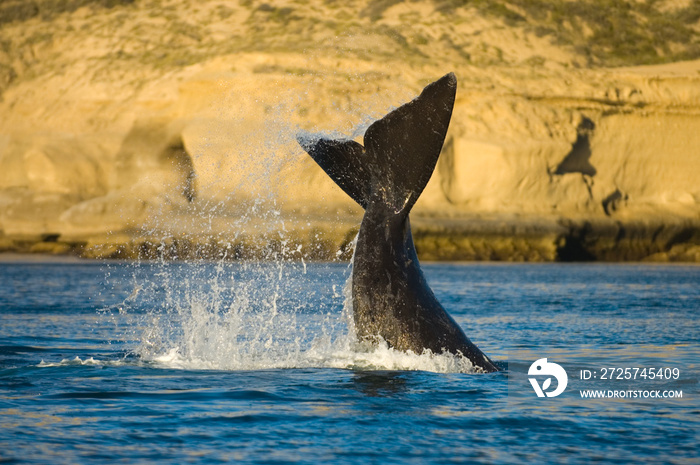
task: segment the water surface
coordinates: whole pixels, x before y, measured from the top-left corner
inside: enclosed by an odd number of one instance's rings
[[[504,370],[496,374],[477,374],[464,360],[429,354],[411,355],[356,344],[346,299],[349,268],[344,264],[267,263],[234,264],[47,262],[0,263],[0,461],[11,463],[87,463],[99,461],[138,463],[444,463],[601,462],[696,463],[700,438],[698,343],[700,336],[700,267],[645,265],[567,265],[427,264],[423,268],[435,293],[473,341]],[[545,357],[564,366],[570,378],[566,391],[556,398],[538,398],[526,378],[532,362]],[[580,370],[598,370],[602,367],[677,367],[679,379],[579,380]],[[582,399],[580,389],[682,391],[682,398],[650,399]]]

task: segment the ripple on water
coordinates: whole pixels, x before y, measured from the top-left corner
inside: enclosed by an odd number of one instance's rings
[[[700,300],[699,267],[516,265],[426,265],[425,272],[438,297],[475,342],[507,372],[473,375],[469,367],[448,356],[400,354],[386,347],[370,348],[355,344],[343,286],[350,272],[345,265],[262,265],[257,268],[215,264],[109,265],[111,286],[94,266],[0,267],[0,302],[13,302],[0,308],[0,459],[44,463],[78,463],[99,460],[128,462],[351,463],[425,463],[620,462],[691,463],[697,458],[700,424],[697,304]],[[685,392],[681,400],[581,399],[576,397],[577,379],[559,398],[539,399],[529,390],[513,392],[513,382],[527,381],[526,371],[534,360],[547,356],[574,372],[604,364],[680,365],[684,376],[665,385]],[[48,278],[63,287],[57,295],[28,298],[24,293],[41,292],[41,280]],[[23,292],[7,289],[21,279]]]

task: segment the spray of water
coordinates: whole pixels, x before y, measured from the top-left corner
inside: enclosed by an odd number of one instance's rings
[[[357,342],[352,315],[350,267],[343,264],[305,264],[290,261],[234,263],[223,261],[218,262],[140,263],[134,266],[133,275],[137,290],[118,309],[113,317],[130,321],[124,328],[124,335],[140,361],[170,368],[195,369],[243,370],[279,368],[338,368],[362,370],[421,370],[443,372],[470,372],[474,369],[467,360],[459,357],[426,353],[420,355],[395,351],[385,344],[371,345]]]
[[[300,156],[294,137],[299,131],[293,115],[305,99],[303,95],[280,100],[262,123],[239,135],[232,147],[231,158],[238,162],[223,166],[210,166],[217,173],[197,178],[200,192],[228,192],[224,197],[204,196],[189,204],[174,205],[164,201],[162,211],[154,211],[143,232],[143,249],[148,260],[137,260],[132,265],[133,293],[110,313],[123,329],[123,337],[142,362],[185,369],[249,370],[254,369],[324,367],[365,370],[424,370],[442,372],[471,372],[475,369],[465,358],[431,353],[415,354],[394,351],[385,344],[370,345],[357,342],[352,315],[351,270],[347,263],[305,263],[303,246],[290,239],[287,216],[276,195],[283,180],[277,173]],[[361,116],[347,137],[353,138],[364,132],[371,119]],[[197,156],[206,157],[208,148],[205,144],[200,153],[194,152],[195,166],[207,167]],[[212,128],[210,138],[215,140],[224,129]],[[230,120],[245,120],[245,115],[234,115]]]

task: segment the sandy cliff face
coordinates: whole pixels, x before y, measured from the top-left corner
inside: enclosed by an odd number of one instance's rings
[[[413,213],[416,242],[424,258],[540,260],[573,259],[671,259],[700,261],[700,61],[620,68],[590,68],[575,47],[558,45],[522,22],[509,23],[498,17],[464,7],[447,13],[431,2],[400,3],[392,6],[290,2],[283,6],[252,2],[203,2],[197,6],[174,2],[79,2],[64,11],[29,13],[1,25],[3,78],[0,109],[0,247],[41,251],[80,251],[87,255],[220,253],[233,247],[235,256],[283,253],[328,257],[347,246],[362,213],[295,144],[299,130],[334,131],[361,140],[362,131],[374,119],[415,96],[425,84],[454,69],[460,82],[451,128],[436,171]],[[509,7],[521,17],[530,17],[515,3]]]

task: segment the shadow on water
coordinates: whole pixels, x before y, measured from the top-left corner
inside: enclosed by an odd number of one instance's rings
[[[391,397],[404,392],[408,391],[406,376],[406,372],[398,371],[365,371],[354,373],[352,382],[358,391],[370,397]]]

